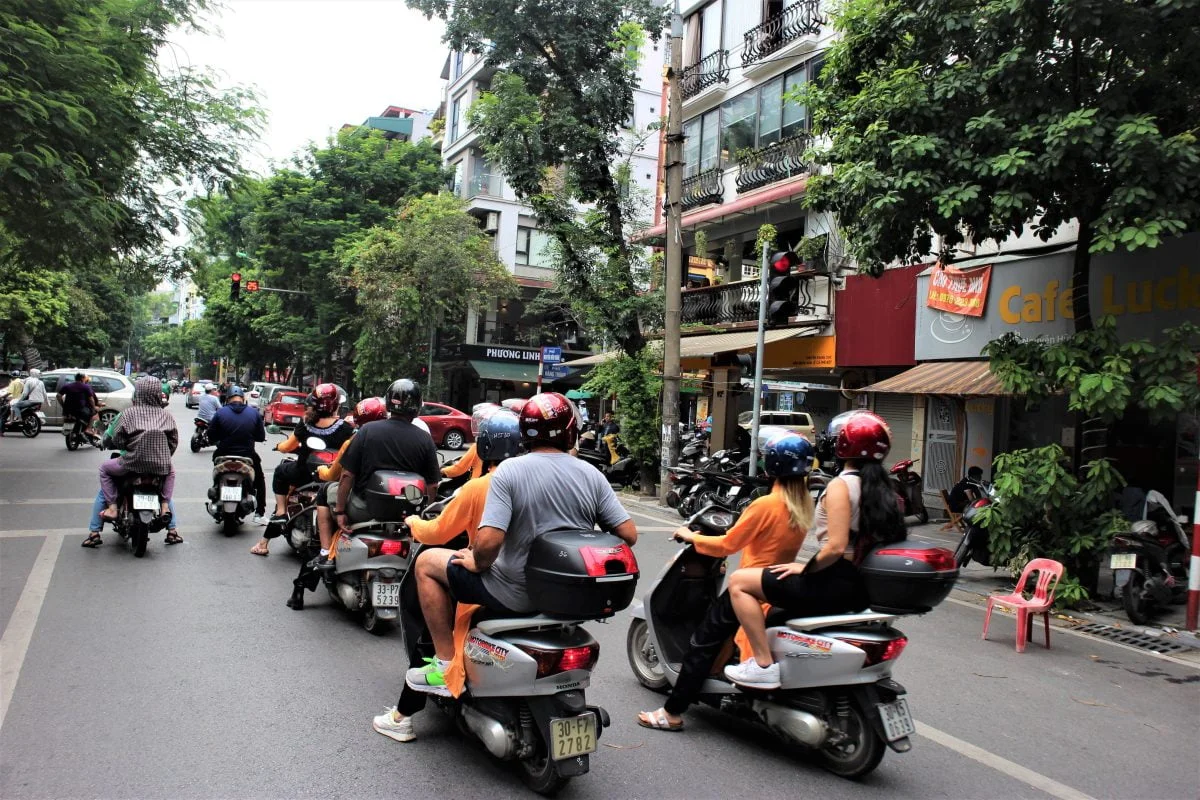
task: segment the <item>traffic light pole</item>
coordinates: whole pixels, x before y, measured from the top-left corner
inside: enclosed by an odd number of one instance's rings
[[[765,338],[765,325],[769,300],[768,255],[767,245],[764,241],[762,248],[760,275],[760,292],[759,313],[755,359],[755,370],[753,388],[753,404],[749,472],[750,477],[756,477],[759,457],[759,434],[762,405],[762,391]]]
[[[660,497],[665,500],[670,487],[669,470],[677,458],[679,435],[678,419],[679,415],[681,311],[682,263],[681,214],[683,159],[682,106],[680,76],[682,71],[683,27],[678,0],[675,0],[671,23],[671,48],[668,81],[669,106],[666,145],[666,222],[665,305],[662,410],[662,444],[660,460]]]

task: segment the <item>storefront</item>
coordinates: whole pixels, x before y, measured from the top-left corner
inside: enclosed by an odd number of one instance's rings
[[[516,347],[504,345],[461,345],[459,349],[463,360],[447,371],[452,405],[461,409],[467,409],[479,402],[495,402],[514,397],[531,397],[537,390],[541,349]],[[542,384],[544,389],[563,392],[578,389],[582,381],[580,370],[559,365],[546,365]],[[564,350],[565,360],[583,354],[574,354]]]

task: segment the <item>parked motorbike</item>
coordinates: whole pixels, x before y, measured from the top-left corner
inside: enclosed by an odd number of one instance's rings
[[[631,548],[615,536],[595,531],[554,531],[541,536],[531,547],[526,574],[530,596],[539,611],[513,616],[484,610],[476,614],[465,643],[466,691],[459,698],[432,696],[433,702],[458,721],[462,731],[478,738],[496,759],[515,762],[523,781],[537,793],[552,797],[572,778],[587,773],[603,729],[611,723],[605,709],[587,703],[585,693],[599,657],[599,643],[582,627],[587,620],[606,618],[627,607],[636,589],[637,565]],[[424,633],[409,650],[419,655],[432,655],[434,649]],[[402,578],[404,596],[410,598],[414,577],[411,571]]]
[[[161,493],[163,476],[127,474],[118,482],[118,517],[110,523],[122,540],[128,542],[135,557],[140,558],[144,556],[147,549],[149,534],[160,531],[168,526],[170,517],[161,513]],[[113,457],[120,455],[114,452]]]
[[[209,488],[206,509],[216,522],[221,525],[226,536],[231,536],[237,533],[245,517],[254,510],[256,503],[253,485],[256,477],[252,458],[228,455],[219,457],[213,464],[213,485]]]
[[[7,410],[11,407],[12,400],[8,395],[0,397],[0,411],[5,412],[4,432],[20,432],[27,438],[37,437],[46,421],[45,415],[41,410],[41,404],[39,403],[23,408],[19,419],[16,415],[7,414]]]
[[[602,472],[610,483],[629,487],[636,490],[640,488],[640,465],[631,455],[628,449],[620,440],[619,436],[614,434],[604,438],[602,449],[598,452],[595,448],[596,437],[594,431],[587,431],[580,436],[577,449],[578,457],[590,463]]]
[[[1110,567],[1114,572],[1114,587],[1121,593],[1126,614],[1134,624],[1146,624],[1157,608],[1185,601],[1189,584],[1190,540],[1169,502],[1161,493],[1152,490],[1146,494],[1142,520],[1133,523],[1131,532],[1116,535],[1110,548]]]
[[[668,468],[668,480],[672,486],[667,493],[665,500],[668,506],[675,509],[684,517],[690,516],[685,510],[685,505],[690,503],[690,496],[693,490],[701,481],[701,476],[698,470],[693,467],[682,465]]]
[[[900,615],[927,613],[948,595],[958,574],[951,552],[931,544],[907,541],[875,548],[861,563],[872,607],[862,612],[811,618],[790,618],[785,610],[772,611],[767,621],[771,649],[780,667],[782,688],[772,691],[737,686],[720,675],[710,676],[703,686],[701,701],[731,715],[761,725],[786,742],[816,753],[827,770],[846,778],[859,778],[877,768],[887,747],[897,752],[908,752],[915,729],[904,687],[891,678],[892,667],[907,645],[907,637],[892,625]],[[643,600],[634,605],[627,640],[627,656],[636,679],[647,688],[660,691],[675,683],[691,636],[722,588],[725,570],[724,559],[703,556],[688,544],[667,563]],[[725,535],[738,515],[715,504],[698,511],[687,523],[691,529],[707,535]]]
[[[697,431],[683,443],[680,451],[679,464],[697,466],[702,458],[706,457],[710,435],[707,431]]]
[[[208,438],[208,431],[209,423],[198,417],[194,419],[194,432],[190,442],[191,451],[194,453],[200,452],[203,448],[210,446]]]
[[[916,516],[921,524],[929,523],[929,514],[923,500],[923,477],[912,468],[917,460],[907,459],[898,462],[891,467],[890,472],[891,479],[902,504],[902,512],[904,516]]]
[[[998,500],[994,490],[989,484],[984,490],[985,496],[971,503],[963,512],[963,534],[955,553],[955,559],[960,569],[965,567],[973,560],[984,566],[993,566],[990,551],[990,536],[983,522],[983,510]]]

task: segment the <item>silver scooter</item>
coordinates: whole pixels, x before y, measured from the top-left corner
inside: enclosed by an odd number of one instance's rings
[[[897,752],[908,752],[915,729],[904,687],[892,679],[892,667],[908,642],[904,634],[892,626],[899,614],[927,611],[947,596],[957,575],[951,551],[915,542],[903,542],[874,550],[868,558],[883,562],[894,585],[897,573],[912,569],[915,583],[908,598],[894,596],[895,585],[877,586],[870,599],[875,607],[877,597],[889,605],[859,613],[807,618],[790,618],[786,611],[772,612],[767,621],[771,650],[780,666],[782,688],[775,690],[744,689],[726,680],[723,675],[710,676],[703,685],[700,701],[740,718],[762,725],[788,742],[817,753],[826,769],[845,778],[860,778],[876,768],[888,747]],[[720,592],[725,579],[725,559],[703,556],[688,544],[667,563],[643,601],[633,604],[626,651],[634,676],[645,687],[661,692],[676,682],[692,634]],[[700,510],[687,522],[690,528],[706,535],[724,535],[738,514],[715,504]]]
[[[222,528],[227,537],[237,533],[245,517],[254,510],[256,501],[253,488],[255,477],[254,462],[251,458],[227,455],[218,457],[213,463],[213,484],[208,491],[207,511]]]

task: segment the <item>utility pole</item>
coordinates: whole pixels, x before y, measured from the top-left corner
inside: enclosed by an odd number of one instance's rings
[[[762,390],[765,337],[765,323],[767,314],[769,285],[768,278],[768,246],[765,241],[762,246],[760,273],[760,291],[759,314],[755,355],[755,364],[753,390],[753,409],[750,451],[749,476],[756,477],[759,457],[759,435],[762,404]]]
[[[674,0],[674,7],[671,19],[670,62],[667,76],[669,103],[666,149],[666,221],[665,310],[662,409],[662,445],[660,479],[660,497],[664,499],[669,489],[668,468],[674,465],[677,457],[679,436],[680,349],[682,264],[681,213],[683,158],[682,107],[680,80],[682,70],[683,26],[678,0]]]

